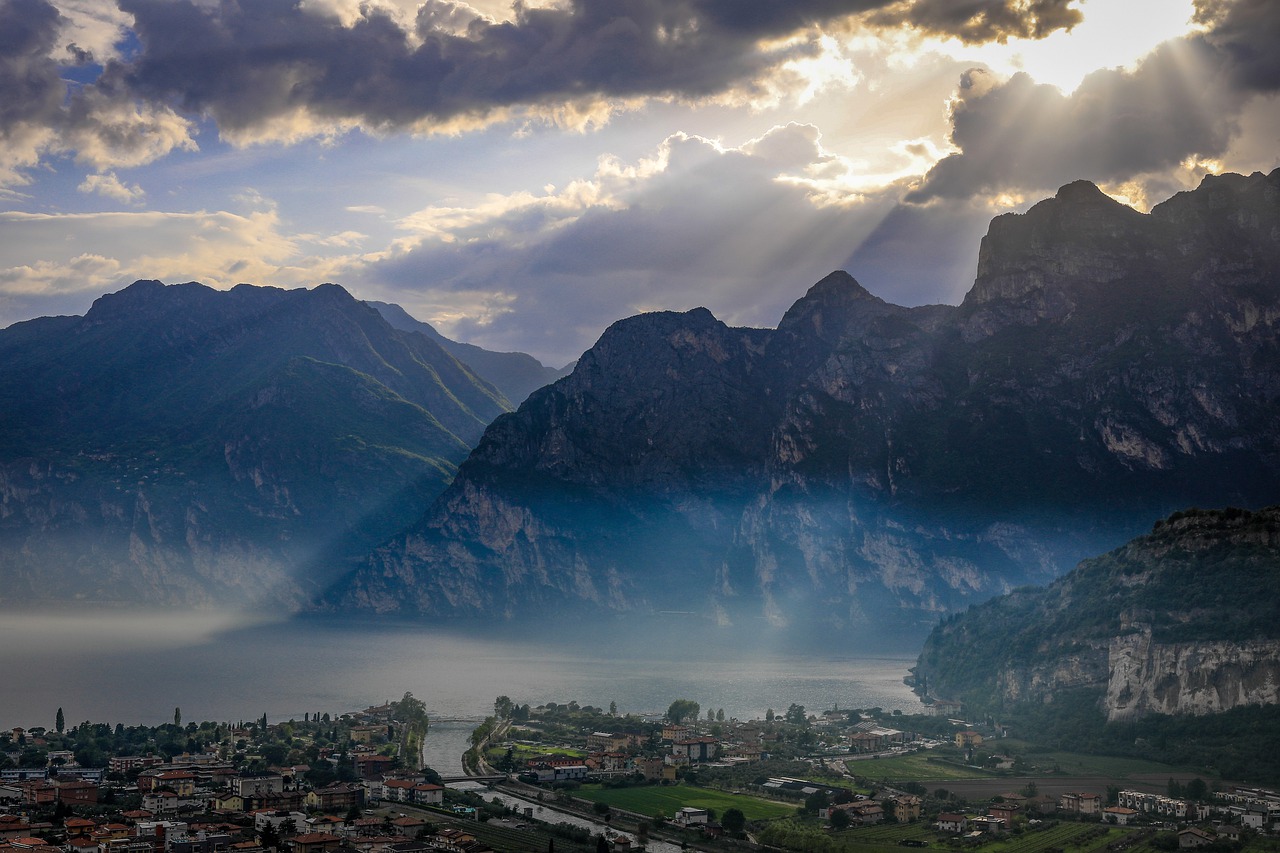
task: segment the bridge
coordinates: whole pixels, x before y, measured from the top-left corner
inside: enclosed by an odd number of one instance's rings
[[[428,716],[428,724],[443,723],[472,723],[477,725],[483,722],[486,718],[477,716],[473,717],[458,716],[442,717]]]
[[[499,782],[508,781],[509,777],[506,773],[501,775],[449,776],[442,776],[441,781],[446,784],[470,781],[488,784],[493,784]]]

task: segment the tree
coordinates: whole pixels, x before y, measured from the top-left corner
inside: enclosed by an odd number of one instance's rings
[[[1184,789],[1184,793],[1187,798],[1197,802],[1201,802],[1208,798],[1208,785],[1200,778],[1198,777],[1187,783]]]
[[[617,706],[616,701],[611,701],[609,705],[609,716],[617,716]]]
[[[843,809],[837,809],[829,813],[829,821],[833,829],[839,830],[847,828],[852,822],[847,810]]]
[[[715,717],[718,722],[724,722],[725,718],[724,708],[719,708],[716,713],[716,717]]]
[[[495,716],[500,720],[510,718],[512,712],[513,704],[512,700],[507,695],[501,695],[496,698],[494,705]]]
[[[174,726],[177,727],[181,725],[181,721],[182,717],[180,707],[175,707],[173,716]]]
[[[707,714],[707,721],[715,721],[715,713],[713,709],[709,708]]]
[[[729,808],[725,812],[721,819],[721,824],[727,832],[737,834],[744,830],[746,823],[745,815],[739,808]]]
[[[268,849],[279,848],[281,844],[281,837],[275,825],[269,821],[266,821],[258,833],[258,840],[262,847]]]
[[[809,813],[815,814],[829,806],[829,799],[827,795],[824,791],[817,791],[807,796],[804,802],[804,810]]]
[[[667,714],[668,720],[674,724],[678,724],[687,718],[692,718],[696,720],[700,712],[700,704],[691,700],[683,699],[676,699],[669,707]]]
[[[807,724],[807,718],[804,706],[792,702],[784,716],[784,720],[789,723],[796,725],[803,725]]]
[[[766,712],[765,717],[765,721],[770,723],[774,721],[775,717],[775,713],[773,709],[769,708]]]
[[[56,731],[60,734],[64,732],[65,726],[65,718],[63,710],[60,706],[56,713],[56,718],[55,725]]]

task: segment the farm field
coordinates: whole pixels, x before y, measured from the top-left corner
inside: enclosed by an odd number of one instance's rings
[[[948,763],[930,762],[928,752],[887,758],[847,761],[846,766],[850,773],[876,780],[917,780],[922,782],[993,778],[993,774]]]
[[[714,809],[719,816],[730,808],[740,809],[748,820],[772,819],[794,814],[795,806],[766,800],[756,797],[685,785],[649,786],[622,788],[606,788],[596,785],[585,785],[573,792],[575,796],[595,802],[603,802],[612,807],[645,815],[652,816],[661,811],[669,819],[681,807]]]

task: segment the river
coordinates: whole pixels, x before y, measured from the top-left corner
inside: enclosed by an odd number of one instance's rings
[[[535,706],[549,702],[617,706],[619,713],[661,713],[675,698],[686,698],[741,719],[760,717],[770,708],[782,713],[793,701],[811,711],[872,706],[909,713],[922,707],[902,681],[913,661],[918,637],[880,646],[833,642],[828,649],[796,649],[784,634],[753,626],[726,631],[686,618],[548,624],[536,629],[481,625],[447,626],[331,618],[278,619],[217,613],[6,613],[0,619],[0,727],[52,725],[60,707],[69,725],[84,721],[133,724],[169,722],[179,707],[184,721],[300,720],[304,713],[341,713],[414,693],[434,719],[476,720],[490,713],[498,694]],[[473,725],[440,723],[427,750]]]

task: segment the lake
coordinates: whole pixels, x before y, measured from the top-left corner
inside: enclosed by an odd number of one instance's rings
[[[443,719],[476,720],[491,712],[498,694],[535,706],[551,701],[607,707],[615,701],[620,713],[661,713],[675,699],[686,698],[739,719],[762,717],[769,707],[781,713],[794,701],[812,712],[833,708],[878,707],[911,713],[923,707],[902,681],[918,650],[916,637],[874,646],[844,641],[819,649],[795,647],[788,634],[757,625],[725,629],[680,615],[532,625],[433,625],[317,617],[281,619],[218,613],[5,613],[0,620],[0,726],[52,726],[59,707],[70,726],[83,721],[133,724],[170,722],[177,707],[184,721],[288,720],[309,713],[339,714],[413,693],[442,724],[435,745],[464,740],[469,723],[444,726]]]

